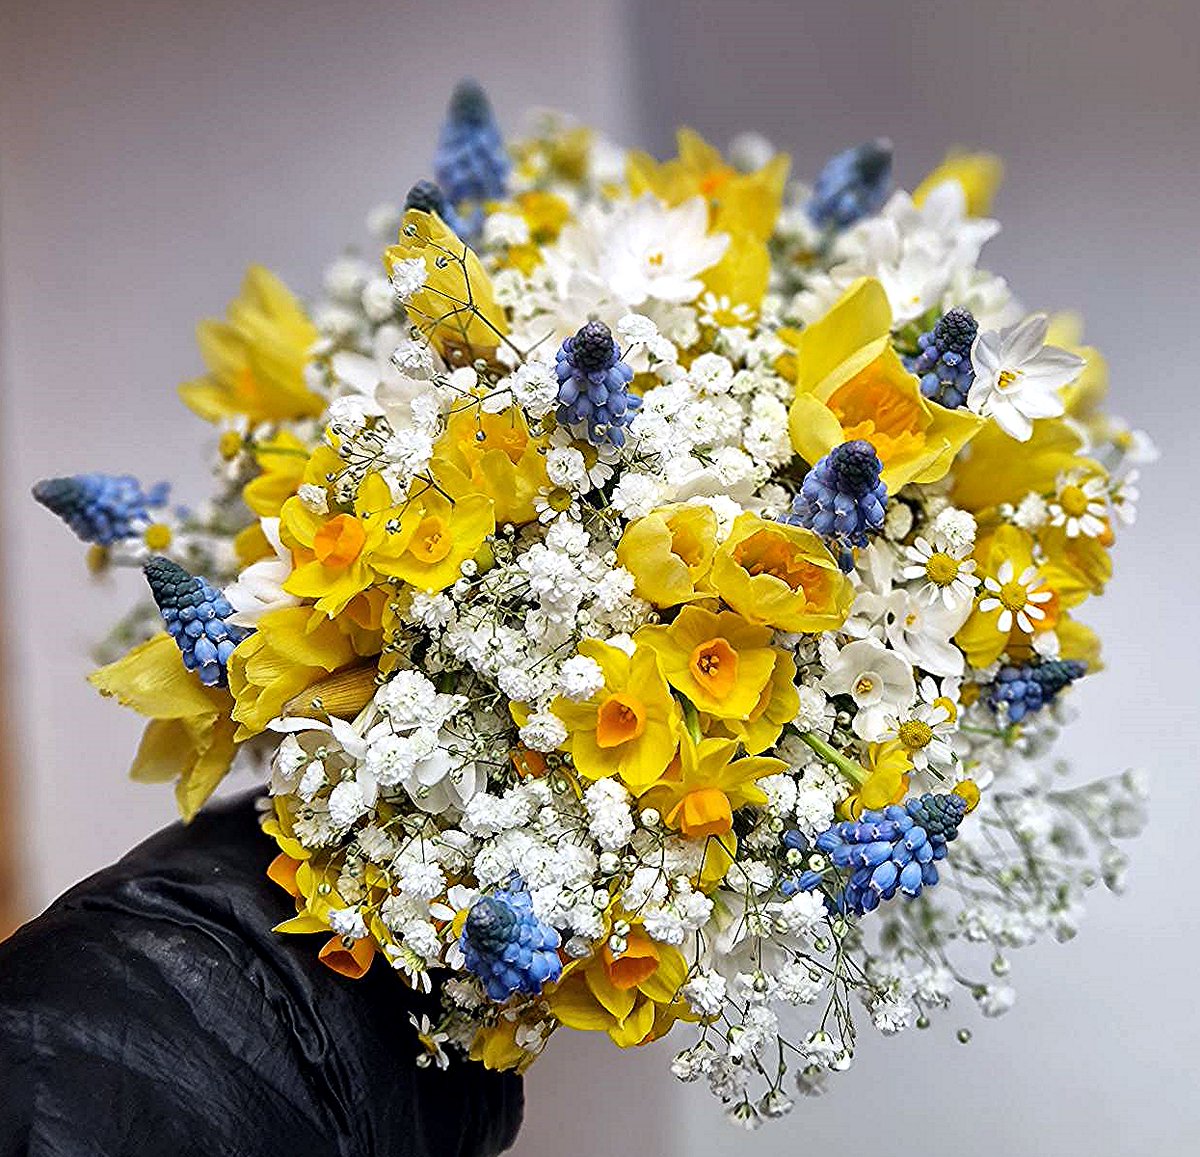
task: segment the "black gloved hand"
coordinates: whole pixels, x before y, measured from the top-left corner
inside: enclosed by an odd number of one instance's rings
[[[363,980],[349,981],[318,963],[312,939],[271,933],[272,926],[294,914],[292,901],[264,875],[275,849],[257,825],[252,797],[244,797],[160,832],[111,867],[81,883],[0,946],[0,1157],[51,1154],[234,1157],[330,1157],[335,1154],[452,1157],[496,1154],[513,1143],[522,1118],[522,1079],[461,1061],[446,1071],[415,1066],[419,1046],[408,1013],[434,1010],[435,1001],[413,993],[379,961]]]

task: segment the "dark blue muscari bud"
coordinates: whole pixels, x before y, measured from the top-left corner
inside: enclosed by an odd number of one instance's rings
[[[882,528],[888,498],[886,484],[881,480],[882,463],[870,442],[859,439],[840,444],[818,461],[805,477],[800,491],[794,498],[791,512],[782,521],[811,529],[837,550],[840,568],[848,572],[853,566],[853,548],[866,546],[869,534]]]
[[[82,541],[107,546],[122,539],[139,536],[154,520],[150,511],[167,503],[169,487],[163,482],[145,493],[137,479],[129,475],[116,476],[97,473],[89,473],[67,477],[46,479],[37,483],[31,490],[35,499],[61,518]]]
[[[818,177],[807,210],[810,218],[818,228],[846,228],[862,218],[876,212],[882,207],[890,185],[892,165],[892,147],[890,141],[879,139],[841,152],[829,160]]]
[[[438,215],[456,234],[462,236],[465,230],[459,216],[448,202],[441,188],[433,181],[421,180],[411,187],[405,199],[404,210],[413,209]]]
[[[522,880],[517,876],[506,888],[478,898],[469,910],[460,939],[466,969],[481,979],[489,999],[501,1003],[517,992],[532,995],[540,993],[544,985],[558,980],[561,975],[561,963],[557,951],[561,938],[556,930],[539,919],[533,909],[531,898]]]
[[[227,663],[238,643],[250,634],[251,630],[226,622],[235,611],[223,594],[203,578],[189,574],[185,569],[169,559],[156,556],[145,562],[143,570],[167,629],[181,650],[185,667],[194,672],[206,686],[224,686],[227,681]]]
[[[863,812],[858,821],[838,821],[815,838],[815,852],[828,858],[828,866],[813,867],[813,856],[808,857],[809,867],[795,879],[785,882],[784,891],[789,894],[827,886],[833,877],[840,883],[840,890],[828,894],[827,903],[833,911],[862,915],[900,892],[911,898],[939,882],[936,862],[946,857],[948,843],[954,840],[967,809],[966,799],[954,793],[940,794],[926,793],[900,804]]]
[[[1077,660],[1046,660],[1042,662],[1003,666],[988,690],[988,701],[995,708],[1005,710],[1009,722],[1016,723],[1053,702],[1061,691],[1086,673],[1087,664]]]
[[[562,343],[556,358],[556,373],[559,383],[557,420],[565,425],[586,427],[586,439],[594,445],[606,443],[619,447],[624,445],[625,431],[641,405],[641,398],[629,393],[628,387],[634,376],[631,368],[621,359],[620,350],[607,325],[599,321],[588,323]]]
[[[920,335],[918,342],[921,352],[914,357],[905,359],[907,367],[920,378],[920,388],[923,396],[948,408],[958,408],[964,404],[975,377],[970,354],[979,327],[971,312],[963,308],[954,308],[945,313],[931,331]]]
[[[455,88],[434,159],[435,177],[447,199],[454,207],[464,203],[503,199],[506,195],[511,163],[486,93],[474,80],[464,80]]]

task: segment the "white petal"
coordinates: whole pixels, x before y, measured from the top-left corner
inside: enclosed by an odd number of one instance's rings
[[[1033,358],[1044,345],[1049,323],[1047,316],[1043,314],[1034,314],[1004,331],[1004,347],[1005,359],[1012,368],[1020,367]]]

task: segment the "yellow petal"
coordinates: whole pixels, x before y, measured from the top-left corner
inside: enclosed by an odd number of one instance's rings
[[[409,316],[430,339],[445,359],[452,364],[468,364],[477,357],[485,357],[495,350],[508,328],[504,313],[495,302],[491,281],[475,253],[451,231],[438,215],[411,209],[405,213],[398,242],[385,252],[385,264],[389,274],[401,260],[422,259],[426,268],[426,283],[409,301],[406,307]]]

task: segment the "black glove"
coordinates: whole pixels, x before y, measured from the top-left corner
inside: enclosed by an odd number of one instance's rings
[[[291,898],[264,876],[275,849],[258,828],[252,796],[207,809],[188,827],[177,825],[158,833],[111,867],[81,883],[0,946],[0,1157],[86,1154],[227,1157],[491,1155],[511,1146],[521,1123],[523,1102],[522,1079],[458,1060],[446,1072],[415,1065],[419,1047],[408,1013],[434,1012],[435,1000],[412,993],[380,960],[363,980],[348,981],[317,962],[314,938],[272,934],[271,927],[295,913]]]

